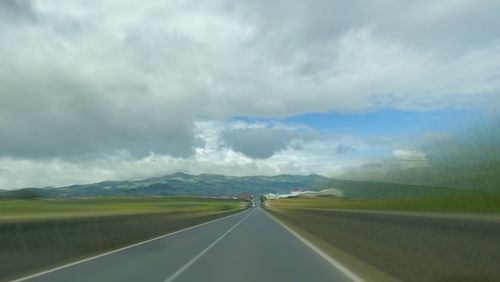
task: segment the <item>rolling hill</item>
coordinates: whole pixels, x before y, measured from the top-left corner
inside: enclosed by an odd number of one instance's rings
[[[204,196],[236,196],[246,193],[259,195],[271,192],[276,193],[287,193],[291,190],[297,189],[319,191],[324,189],[335,188],[341,191],[345,197],[356,199],[372,199],[408,197],[449,193],[457,190],[452,188],[363,181],[342,180],[329,178],[314,174],[306,176],[294,175],[260,176],[244,176],[240,177],[209,174],[193,175],[181,173],[174,174],[134,181],[105,181],[91,184],[64,186],[66,187],[29,188],[0,192],[0,197],[9,198],[29,198],[44,197],[53,198],[76,197],[119,196],[174,196],[181,195]]]

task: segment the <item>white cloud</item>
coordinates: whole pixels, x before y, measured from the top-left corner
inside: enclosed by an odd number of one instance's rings
[[[422,152],[415,150],[402,149],[398,149],[393,151],[393,156],[398,159],[404,161],[422,162],[426,160],[426,154]]]
[[[339,156],[326,153],[342,144],[356,148],[356,153],[363,152],[364,143],[325,140],[324,136],[315,141],[295,138],[260,156],[271,157],[266,160],[252,160],[224,146],[217,134],[201,130],[199,121],[223,120],[236,116],[277,118],[311,112],[330,111],[362,113],[384,109],[421,110],[452,108],[498,108],[500,103],[500,30],[491,27],[500,25],[498,1],[454,1],[443,3],[429,0],[415,2],[387,1],[383,4],[356,5],[346,1],[289,2],[208,0],[202,3],[187,1],[63,1],[40,0],[26,1],[6,0],[0,2],[0,160],[3,165],[0,181],[16,184],[18,175],[38,171],[31,178],[48,173],[43,167],[68,172],[49,177],[79,181],[78,169],[86,162],[96,166],[93,179],[121,175],[119,170],[128,171],[121,160],[104,169],[108,157],[118,151],[129,152],[129,165],[145,163],[171,170],[215,171],[240,173],[329,171],[340,165]],[[225,130],[243,128],[269,128],[269,124],[235,122],[221,127]],[[289,125],[276,123],[271,126],[277,130],[294,131]]]

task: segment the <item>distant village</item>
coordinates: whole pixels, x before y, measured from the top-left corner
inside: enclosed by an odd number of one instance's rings
[[[317,191],[313,191],[298,189],[294,189],[289,193],[285,194],[273,193],[268,193],[263,196],[266,199],[279,199],[283,198],[300,197],[311,198],[323,196],[332,196],[343,197],[343,191],[340,190],[336,188],[330,188],[325,190]]]

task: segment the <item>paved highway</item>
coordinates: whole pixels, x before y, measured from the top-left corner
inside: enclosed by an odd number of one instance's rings
[[[260,208],[254,208],[243,212],[141,244],[102,256],[17,281],[42,282],[72,281],[77,282],[90,281],[123,282],[150,281],[154,282],[211,281],[223,282],[228,281],[330,281],[351,281],[345,274],[319,255],[273,219]]]

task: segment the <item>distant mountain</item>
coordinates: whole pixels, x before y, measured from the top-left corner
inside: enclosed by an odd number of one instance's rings
[[[410,185],[362,181],[339,180],[313,174],[308,176],[292,175],[262,176],[247,176],[239,177],[210,174],[192,175],[181,173],[135,181],[105,181],[93,184],[77,185],[55,188],[28,188],[11,191],[0,191],[0,197],[17,198],[27,198],[46,197],[53,198],[76,197],[117,196],[172,196],[181,195],[204,196],[237,196],[244,193],[259,195],[270,193],[287,193],[294,189],[318,191],[330,188],[337,188],[346,197],[357,199],[376,198],[389,198],[447,193],[455,191],[455,189],[439,187]]]

